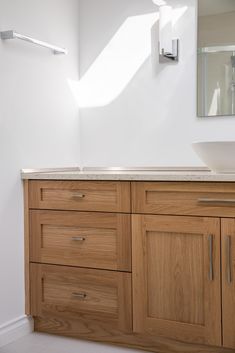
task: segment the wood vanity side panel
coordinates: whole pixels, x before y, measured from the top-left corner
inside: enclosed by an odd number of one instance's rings
[[[235,183],[209,182],[132,182],[132,209],[133,213],[150,214],[175,215],[207,216],[220,217],[235,217]],[[200,199],[219,200],[234,200],[234,202],[210,202],[200,201]]]
[[[23,182],[24,200],[24,256],[25,278],[25,312],[26,316],[31,314],[30,305],[30,244],[29,223],[29,182],[30,181],[26,180]]]
[[[130,201],[130,182],[100,181],[54,181],[30,180],[29,185],[30,194],[29,201],[29,208],[34,209],[75,210],[84,211],[112,212],[129,213],[131,208]]]
[[[31,315],[34,316],[38,316],[42,315],[42,310],[41,304],[43,301],[43,282],[42,265],[38,264],[31,263],[30,266],[30,275],[31,289],[30,293],[31,309]]]

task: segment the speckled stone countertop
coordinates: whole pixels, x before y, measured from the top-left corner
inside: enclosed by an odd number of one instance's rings
[[[21,171],[21,176],[23,180],[31,179],[38,180],[82,180],[127,181],[191,181],[204,182],[202,181],[211,182],[235,182],[235,174],[217,174],[210,171],[206,168],[200,167],[160,167],[152,167],[148,168],[105,168],[85,168],[81,170],[78,168],[69,168],[47,169],[25,169]]]

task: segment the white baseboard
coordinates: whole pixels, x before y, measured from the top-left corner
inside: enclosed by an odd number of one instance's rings
[[[22,316],[22,317],[17,318],[1,326],[0,327],[0,347],[1,347],[10,343],[32,332],[33,330],[33,319],[30,317],[26,316]]]

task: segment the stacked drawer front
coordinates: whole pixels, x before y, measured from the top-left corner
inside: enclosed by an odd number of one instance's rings
[[[131,233],[130,198],[130,183],[109,182],[65,181],[30,181],[29,186],[30,227],[31,295],[31,313],[35,316],[42,316],[75,318],[79,316],[84,319],[106,320],[107,324],[129,333],[132,329],[131,294]]]
[[[211,216],[216,217],[235,217],[235,183],[186,182],[132,182],[132,209],[133,213],[146,214],[173,215]]]

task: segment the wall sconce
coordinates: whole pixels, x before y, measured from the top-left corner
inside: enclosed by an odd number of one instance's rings
[[[166,4],[165,0],[153,0],[153,3],[159,7],[159,63],[169,63],[170,61],[177,62],[179,61],[179,39],[173,39],[173,29],[172,20],[173,14],[172,7]]]

